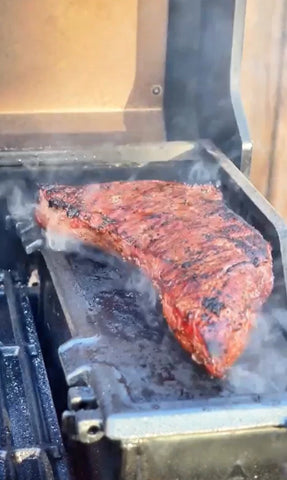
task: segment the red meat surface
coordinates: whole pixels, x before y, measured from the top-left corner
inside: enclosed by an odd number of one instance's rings
[[[270,294],[273,286],[271,247],[263,238],[260,233],[229,209],[224,203],[220,190],[211,185],[188,186],[179,182],[147,181],[117,182],[87,185],[82,187],[62,186],[43,187],[40,191],[39,204],[36,209],[36,217],[39,224],[46,229],[76,238],[83,242],[94,245],[119,256],[141,268],[151,279],[160,296],[164,315],[171,330],[184,349],[188,351],[196,362],[203,364],[212,376],[221,377],[238,358],[247,344],[250,330],[255,322],[258,311]]]

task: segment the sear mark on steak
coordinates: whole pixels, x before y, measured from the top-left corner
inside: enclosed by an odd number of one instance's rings
[[[70,218],[75,218],[79,216],[79,210],[77,208],[69,206],[67,209],[67,217]]]
[[[110,253],[116,254],[139,267],[150,277],[159,294],[164,315],[171,330],[183,348],[188,351],[196,362],[203,364],[212,376],[223,376],[226,371],[238,358],[244,350],[258,311],[271,293],[273,282],[271,248],[258,231],[245,222],[225,205],[220,190],[211,185],[200,185],[188,186],[180,183],[151,180],[128,182],[115,182],[78,187],[53,185],[41,189],[36,215],[38,223],[49,230],[72,236],[85,243],[94,245]]]
[[[206,309],[215,314],[218,316],[219,315],[221,310],[225,307],[225,304],[222,302],[216,297],[205,297],[202,302],[202,304]]]

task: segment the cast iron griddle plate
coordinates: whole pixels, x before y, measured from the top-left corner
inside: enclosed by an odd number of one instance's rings
[[[52,257],[57,266],[57,277],[61,277],[63,285],[69,283],[73,290],[67,298],[70,304],[68,308],[71,321],[77,323],[77,315],[73,306],[77,309],[84,307],[84,313],[90,337],[96,336],[93,342],[82,342],[82,353],[85,352],[84,357],[100,371],[104,367],[109,367],[111,375],[116,377],[132,403],[186,400],[204,396],[217,396],[221,389],[219,382],[209,378],[207,374],[191,360],[190,356],[185,353],[169,331],[167,324],[161,313],[161,307],[155,291],[147,278],[139,271],[115,258],[91,249],[86,249],[80,254],[65,254],[49,252],[48,266]],[[62,354],[65,363],[70,371],[70,363],[65,361],[66,350]]]
[[[97,362],[108,362],[118,369],[122,377],[121,379],[129,394],[134,402],[191,399],[197,394],[210,395],[218,392],[218,383],[210,381],[207,375],[198,369],[171,334],[161,312],[161,307],[151,283],[142,273],[119,261],[98,263],[82,258],[68,257],[72,270],[83,293],[87,306],[87,321],[94,326],[106,345],[95,360]],[[200,386],[200,391],[194,389],[195,385]]]
[[[81,254],[67,253],[45,252],[46,261],[56,280],[56,287],[66,315],[75,331],[74,337],[86,337],[81,340],[72,340],[59,349],[66,376],[69,384],[78,383],[79,377],[93,376],[98,389],[98,395],[103,396],[105,404],[112,394],[116,404],[138,405],[147,403],[155,407],[162,402],[177,402],[181,400],[192,400],[222,396],[227,398],[238,394],[269,393],[269,385],[278,383],[275,365],[267,371],[268,359],[264,354],[273,355],[278,346],[280,350],[287,343],[281,331],[276,328],[271,337],[264,321],[260,329],[255,330],[248,349],[235,367],[230,378],[224,381],[211,379],[202,368],[195,364],[183,350],[169,331],[167,324],[161,313],[161,307],[151,283],[141,272],[119,260],[95,250],[81,247]],[[286,369],[279,371],[280,389],[285,391],[286,383],[281,381],[285,377]],[[287,363],[280,353],[276,361]],[[270,326],[273,319],[268,317]]]

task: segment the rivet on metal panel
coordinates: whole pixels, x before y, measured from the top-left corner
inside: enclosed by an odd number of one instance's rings
[[[162,93],[162,89],[161,85],[154,85],[152,88],[152,94],[156,96],[161,95]]]

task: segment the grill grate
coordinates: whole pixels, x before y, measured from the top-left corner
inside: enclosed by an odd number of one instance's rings
[[[0,432],[1,436],[0,459],[0,478],[9,480],[21,478],[26,478],[30,480],[60,480],[69,478],[64,456],[64,451],[56,415],[53,404],[50,389],[36,332],[29,300],[24,286],[19,282],[14,274],[8,271],[0,271],[0,407]]]

